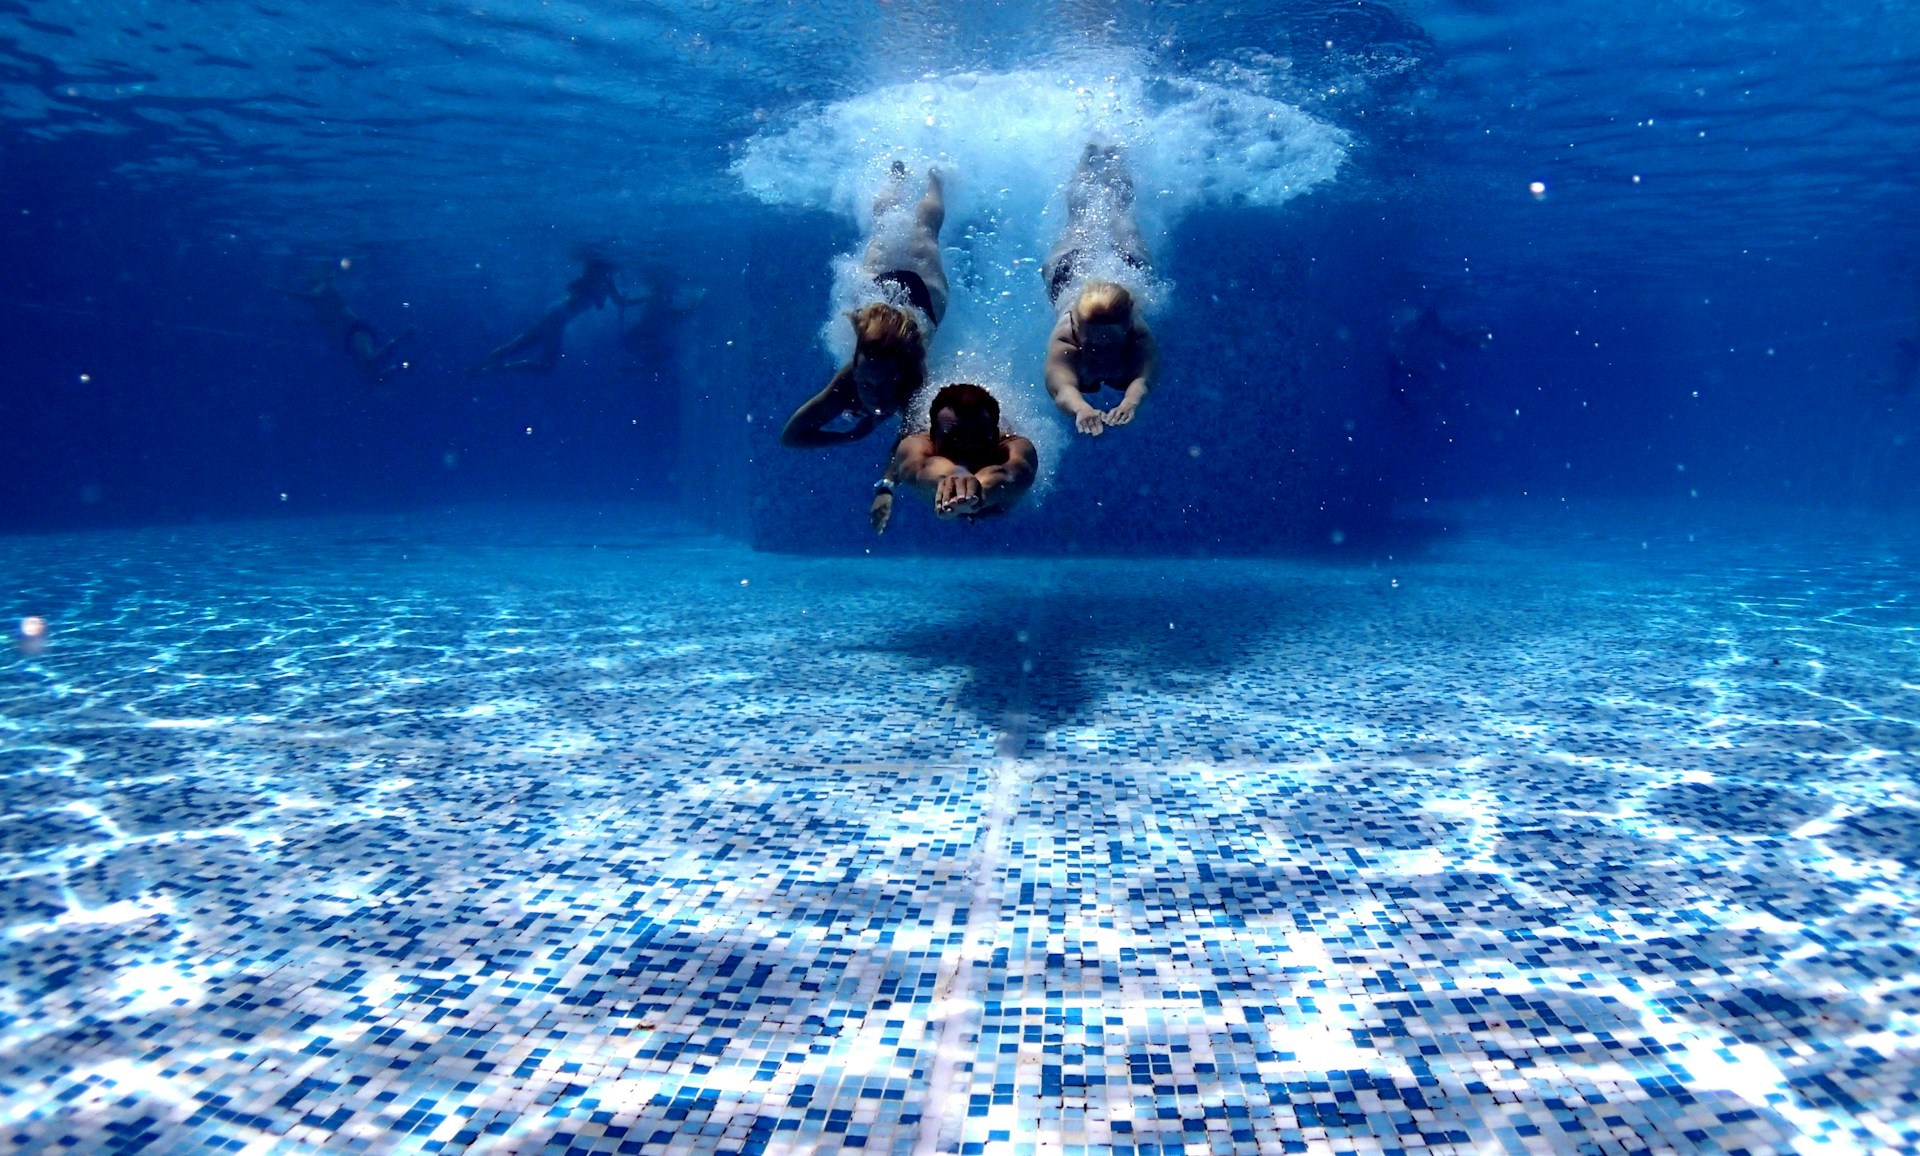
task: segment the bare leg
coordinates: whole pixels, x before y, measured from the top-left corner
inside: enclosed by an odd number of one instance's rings
[[[876,226],[883,217],[904,202],[907,171],[903,163],[896,160],[893,165],[887,182],[874,201],[873,210]],[[876,273],[885,271],[890,259],[888,248],[883,237],[883,231],[877,228],[869,241],[862,263],[868,270]]]
[[[862,265],[875,276],[896,269],[906,269],[918,274],[926,284],[932,305],[931,318],[937,324],[944,316],[948,298],[948,287],[938,238],[945,216],[944,187],[937,170],[928,170],[926,191],[914,209],[913,230],[904,239],[891,230],[876,230],[866,250]],[[907,173],[904,164],[896,161],[888,186],[875,201],[876,218],[903,205]]]
[[[540,371],[552,368],[558,359],[560,338],[564,328],[564,319],[558,322],[550,315],[490,353],[469,372],[481,372],[500,370],[529,370]],[[517,355],[535,349],[541,351],[535,357],[516,361],[507,360]]]
[[[555,368],[561,353],[561,341],[564,329],[560,326],[550,326],[545,332],[534,357],[504,363],[500,368],[509,370],[527,372],[547,372]]]
[[[400,369],[400,365],[389,363],[395,349],[403,340],[417,332],[417,328],[411,326],[392,339],[366,354],[362,370],[377,384],[384,384],[387,378]]]
[[[384,363],[389,357],[395,348],[404,340],[417,332],[417,328],[411,326],[373,352],[370,359],[376,364]]]
[[[939,234],[943,226],[945,209],[943,184],[937,170],[930,170],[927,179],[927,190],[916,209],[916,221],[926,241],[937,246]]]
[[[1135,195],[1133,181],[1115,147],[1088,144],[1068,187],[1069,226],[1085,232],[1094,232],[1093,225],[1103,224],[1116,250],[1132,263],[1144,269],[1148,262],[1133,210]]]
[[[483,372],[501,369],[508,367],[507,359],[531,348],[540,341],[538,331],[529,331],[518,336],[493,350],[480,362],[474,366],[472,372]]]
[[[1117,214],[1113,226],[1115,244],[1122,256],[1129,259],[1129,263],[1143,270],[1150,264],[1134,215],[1130,208]]]
[[[1089,144],[1068,184],[1068,206],[1070,216],[1079,216],[1111,207],[1130,208],[1134,198],[1133,184],[1116,151]]]
[[[937,170],[930,169],[927,176],[927,189],[916,208],[916,233],[914,251],[918,269],[927,285],[933,303],[932,318],[937,325],[946,313],[949,291],[940,245],[939,236],[944,223],[945,209],[943,182]]]

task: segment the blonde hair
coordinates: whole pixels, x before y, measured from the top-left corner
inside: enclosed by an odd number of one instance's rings
[[[898,410],[925,385],[926,347],[917,322],[903,310],[884,303],[873,303],[848,313],[855,333],[857,355],[863,354],[872,359],[883,359],[898,362],[901,367],[898,383],[898,396],[891,401],[892,410]]]
[[[925,347],[916,322],[902,310],[884,303],[874,303],[853,311],[848,314],[854,330],[857,350],[872,358],[890,358],[924,362]]]
[[[1127,324],[1132,319],[1133,297],[1126,288],[1114,282],[1102,280],[1089,280],[1084,285],[1078,299],[1077,309],[1082,321],[1089,323]]]

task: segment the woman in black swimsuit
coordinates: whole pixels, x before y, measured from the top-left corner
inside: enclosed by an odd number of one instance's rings
[[[1138,310],[1133,293],[1112,278],[1147,273],[1148,261],[1133,214],[1134,186],[1114,147],[1088,144],[1067,188],[1068,220],[1041,270],[1050,301],[1060,313],[1049,339],[1044,378],[1050,397],[1081,433],[1096,437],[1106,429],[1129,424],[1151,389],[1158,362],[1154,338]],[[1105,391],[1115,391],[1121,396],[1109,409],[1099,409],[1089,399]]]
[[[910,226],[905,231],[876,228],[861,262],[873,282],[875,301],[849,313],[856,337],[853,358],[836,373],[824,389],[797,408],[782,432],[782,443],[802,449],[843,443],[865,438],[882,418],[898,413],[925,382],[927,346],[946,311],[948,286],[940,254],[939,233],[944,220],[944,194],[939,174],[930,170],[925,194],[914,208]],[[903,205],[907,172],[904,165],[895,161],[889,182],[874,204],[876,222]]]

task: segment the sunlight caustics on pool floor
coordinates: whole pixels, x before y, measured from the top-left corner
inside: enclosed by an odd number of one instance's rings
[[[1883,1152],[1919,1148],[1919,680],[1909,538],[1875,528],[1511,527],[1488,525],[1360,559],[1174,561],[773,557],[625,517],[499,517],[324,520],[12,539],[0,544],[13,613],[49,622],[0,665],[0,1079],[13,1150],[190,1151],[1189,1153],[1344,1152]]]

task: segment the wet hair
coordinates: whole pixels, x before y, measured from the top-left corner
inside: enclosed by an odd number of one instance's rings
[[[990,392],[975,383],[949,383],[937,392],[929,406],[929,417],[930,423],[942,409],[951,408],[962,418],[978,413],[983,413],[991,418],[995,431],[999,429],[1000,405]]]
[[[585,258],[585,267],[579,277],[569,284],[568,289],[570,293],[577,293],[598,287],[604,287],[618,267],[615,263],[602,257],[596,256]]]
[[[924,358],[924,347],[917,323],[899,308],[883,303],[874,303],[853,311],[849,315],[856,337],[857,348],[869,357]]]
[[[1124,287],[1114,282],[1102,280],[1089,280],[1084,285],[1078,299],[1078,311],[1083,322],[1091,324],[1102,323],[1127,324],[1131,321],[1134,303],[1131,293]]]
[[[870,358],[894,361],[900,364],[899,394],[893,403],[896,409],[921,388],[925,379],[925,344],[916,321],[901,309],[884,303],[873,303],[848,314],[855,334],[856,351]]]

